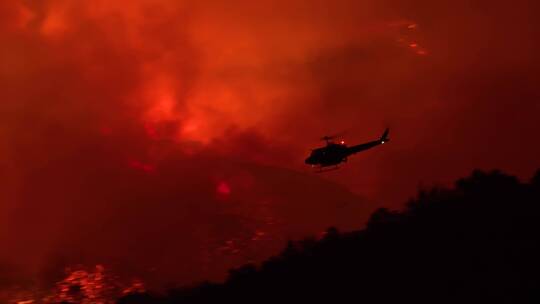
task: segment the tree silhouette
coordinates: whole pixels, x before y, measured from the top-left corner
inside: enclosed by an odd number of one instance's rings
[[[162,298],[145,295],[137,295],[122,299],[123,303],[213,303],[219,302],[250,303],[316,302],[343,303],[359,302],[378,303],[413,302],[418,303],[529,303],[540,296],[540,170],[536,173],[529,183],[522,183],[516,178],[497,171],[488,172],[474,171],[469,177],[458,180],[453,189],[436,188],[420,191],[417,197],[408,202],[404,211],[393,211],[382,208],[374,212],[363,230],[341,233],[331,227],[320,240],[310,239],[289,242],[282,253],[265,261],[259,266],[247,265],[231,271],[228,280],[222,284],[204,284],[194,288],[174,291]]]

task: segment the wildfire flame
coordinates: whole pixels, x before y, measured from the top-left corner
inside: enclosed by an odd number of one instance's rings
[[[63,280],[59,281],[51,292],[44,297],[23,295],[14,296],[9,304],[50,304],[61,303],[86,304],[113,304],[123,295],[135,293],[140,293],[145,291],[144,285],[139,279],[132,279],[129,285],[121,282],[118,277],[105,270],[105,266],[97,265],[93,269],[89,270],[81,266],[66,269],[67,276]]]

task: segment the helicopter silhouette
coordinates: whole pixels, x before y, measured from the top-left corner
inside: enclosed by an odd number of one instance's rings
[[[343,140],[336,144],[333,140],[337,137],[337,135],[331,136],[325,136],[320,139],[326,142],[326,146],[321,148],[313,149],[309,157],[305,161],[305,163],[319,169],[317,172],[331,171],[332,170],[339,169],[339,164],[346,162],[349,156],[385,143],[389,141],[388,135],[390,130],[387,128],[379,139],[365,143],[348,147]],[[324,170],[323,169],[331,166],[332,168]]]

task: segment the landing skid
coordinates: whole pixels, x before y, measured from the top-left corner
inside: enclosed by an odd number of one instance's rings
[[[335,165],[337,166],[328,167],[327,169],[323,169],[326,167],[318,167],[318,170],[315,171],[315,173],[321,173],[337,170],[340,168],[339,165]]]

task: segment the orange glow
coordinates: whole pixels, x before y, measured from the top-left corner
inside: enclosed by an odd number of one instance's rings
[[[21,3],[17,3],[18,13],[18,18],[16,22],[16,26],[20,29],[23,29],[27,27],[31,21],[35,19],[35,14],[27,7],[23,4]]]
[[[45,36],[53,38],[59,38],[63,34],[69,29],[68,18],[66,8],[58,6],[50,10],[46,16],[41,26],[41,33]]]
[[[146,88],[146,94],[149,106],[146,115],[147,119],[153,122],[158,122],[178,119],[175,111],[175,107],[177,103],[175,96],[174,90],[170,81],[163,77],[153,80],[151,84]]]
[[[208,143],[210,140],[210,132],[207,131],[206,128],[203,128],[202,120],[196,117],[195,115],[184,121],[180,129],[178,134],[179,140],[183,141],[187,140],[189,141],[193,141],[201,143]]]

